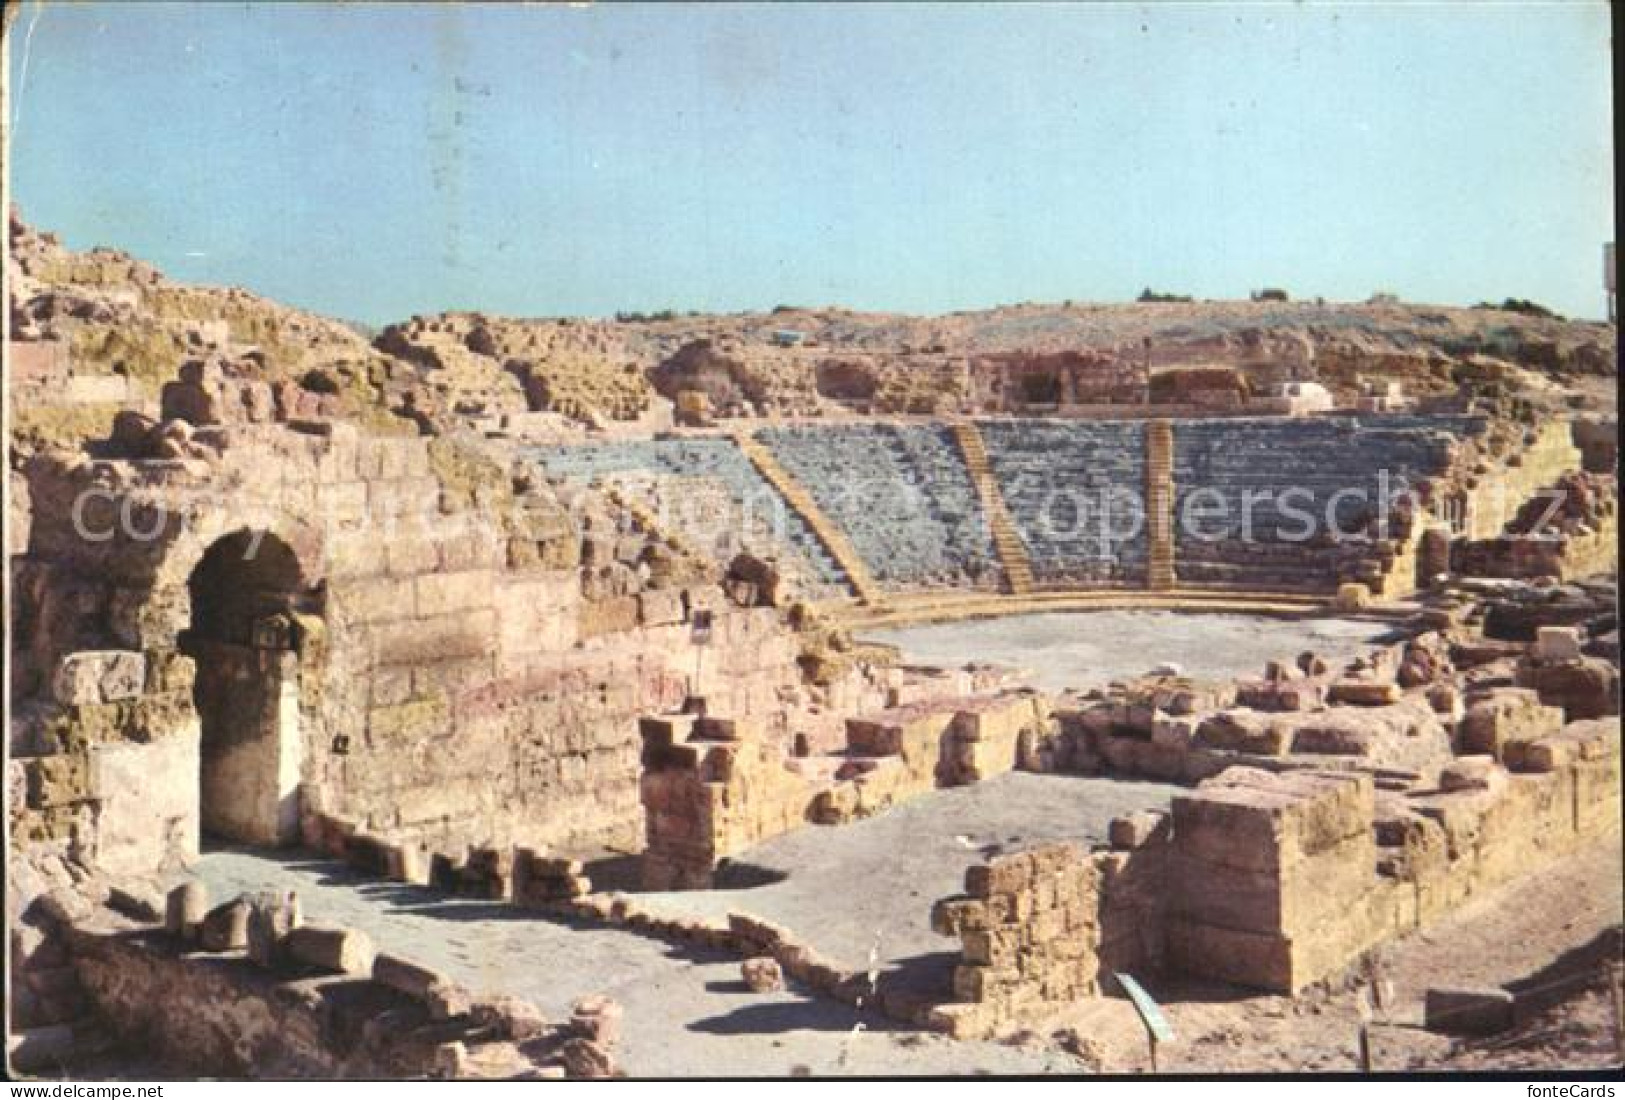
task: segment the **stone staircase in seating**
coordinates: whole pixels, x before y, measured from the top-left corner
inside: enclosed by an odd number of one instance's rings
[[[734,434],[736,445],[757,470],[801,517],[845,574],[854,593],[863,604],[872,605],[881,604],[881,593],[868,568],[844,535],[821,510],[806,489],[787,472],[773,454],[748,431],[741,431]]]
[[[1024,596],[1033,590],[1033,572],[1025,545],[1015,527],[993,474],[982,435],[973,422],[961,421],[954,425],[953,430],[967,469],[979,495],[996,554],[1002,567],[1008,592],[1013,595]]]
[[[1171,423],[1166,420],[1156,420],[1149,423],[1146,430],[1146,505],[1148,540],[1147,588],[1156,591],[1167,591],[1175,586],[1173,522],[1173,440]]]

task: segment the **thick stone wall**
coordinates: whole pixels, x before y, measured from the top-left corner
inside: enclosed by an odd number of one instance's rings
[[[260,764],[296,761],[294,820],[340,820],[375,833],[433,844],[637,845],[642,832],[636,719],[700,694],[784,737],[804,698],[796,638],[773,607],[741,608],[647,534],[625,528],[590,499],[572,516],[557,497],[512,471],[501,454],[453,441],[368,437],[336,424],[305,431],[268,425],[197,431],[218,450],[211,459],[35,461],[29,485],[40,504],[13,614],[19,658],[12,669],[19,714],[12,728],[14,825],[26,844],[57,843],[92,865],[114,852],[122,870],[154,870],[187,857],[197,847],[199,748],[224,721],[244,719],[240,708],[199,720],[186,638],[195,625],[188,582],[205,553],[233,531],[257,533],[297,564],[298,577],[251,626],[268,632],[241,650],[243,669],[280,663],[290,699],[279,703],[283,752],[247,754]],[[103,778],[146,771],[144,803],[118,810],[138,789]],[[75,503],[89,490],[94,504],[77,510],[94,539],[73,530]],[[140,536],[119,528],[119,511],[139,519]],[[711,618],[697,643],[694,618],[702,610]],[[211,678],[228,675],[212,656]]]
[[[1099,885],[1097,869],[1088,855],[1075,845],[1056,844],[1004,856],[966,870],[965,896],[945,899],[933,906],[932,925],[937,932],[961,938],[963,961],[952,974],[955,1002],[937,1007],[930,1018],[934,1027],[960,1037],[994,1033],[1004,1020],[1040,1018],[1059,1011],[1075,1000],[1098,993],[1100,928],[1098,921]]]
[[[1373,880],[1376,852],[1372,831],[1373,789],[1370,777],[1298,772],[1277,775],[1234,768],[1173,803],[1173,845],[1169,872],[1178,892],[1167,930],[1170,963],[1182,972],[1291,993],[1336,971],[1373,942],[1378,929],[1348,916],[1362,911]]]

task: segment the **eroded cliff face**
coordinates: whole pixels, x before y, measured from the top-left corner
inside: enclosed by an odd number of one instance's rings
[[[845,719],[885,701],[879,661],[804,607],[791,569],[685,543],[644,505],[592,481],[550,480],[532,439],[652,434],[681,393],[700,389],[715,416],[943,413],[1125,403],[1144,410],[1145,380],[1160,371],[1227,371],[1240,380],[1319,376],[1345,389],[1388,369],[1419,394],[1489,403],[1491,430],[1451,451],[1440,488],[1469,498],[1516,453],[1519,493],[1531,494],[1581,463],[1562,423],[1525,428],[1568,395],[1560,383],[1613,345],[1608,329],[1496,311],[1242,303],[1005,309],[926,320],[825,310],[608,322],[522,321],[459,313],[393,325],[373,343],[352,328],[239,291],[178,286],[135,259],[105,250],[76,254],[12,218],[8,279],[14,333],[7,358],[17,424],[9,466],[13,577],[13,835],[55,859],[141,871],[184,861],[210,824],[262,843],[356,829],[400,843],[636,846],[642,831],[637,719],[704,698],[715,714],[762,724],[769,749],[837,744]],[[750,475],[772,449],[796,513],[829,513],[830,527],[805,539],[810,558],[850,538],[885,584],[964,587],[989,571],[915,560],[888,539],[903,527],[841,497],[861,465],[937,488],[938,518],[915,543],[965,544],[982,503],[941,425],[922,436],[890,431],[707,442],[758,454],[697,467],[684,486]],[[1062,435],[994,440],[994,455],[1050,469],[1062,455],[1097,475],[1109,458],[1136,485],[1149,459]],[[246,821],[199,806],[199,787],[254,808]],[[1093,583],[1060,554],[1039,574],[1071,584]],[[1209,570],[1273,569],[1248,549]],[[1598,540],[1598,512],[1575,519],[1575,536]],[[1476,538],[1496,536],[1508,518],[1485,512]],[[661,441],[698,453],[692,434]],[[1327,420],[1276,421],[1296,432]],[[222,705],[235,690],[253,706]],[[1019,438],[1031,425],[999,421]]]

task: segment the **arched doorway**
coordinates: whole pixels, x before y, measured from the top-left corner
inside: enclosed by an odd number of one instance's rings
[[[297,840],[302,746],[299,724],[299,653],[302,631],[297,618],[306,597],[298,559],[286,543],[269,533],[244,529],[217,540],[204,554],[187,580],[192,614],[181,647],[196,661],[194,700],[201,724],[200,820],[204,832],[220,838],[270,846]]]

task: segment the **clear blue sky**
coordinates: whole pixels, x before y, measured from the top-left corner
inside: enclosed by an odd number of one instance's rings
[[[1401,5],[808,6],[386,7],[120,4],[26,7],[12,30],[13,196],[27,218],[79,248],[103,243],[137,253],[181,280],[242,285],[294,304],[373,323],[456,307],[522,315],[607,314],[619,309],[764,309],[783,302],[931,312],[1029,300],[1122,300],[1145,287],[1233,298],[1264,284],[1344,300],[1383,290],[1442,304],[1519,295],[1583,317],[1602,315],[1601,243],[1613,235],[1609,19],[1600,2]]]

